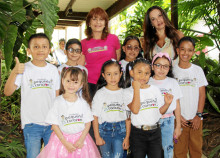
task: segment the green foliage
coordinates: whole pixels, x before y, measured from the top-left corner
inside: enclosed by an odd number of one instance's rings
[[[9,70],[11,66],[13,60],[15,56],[19,56],[19,49],[23,43],[27,48],[27,41],[31,34],[35,33],[37,28],[42,27],[44,28],[45,32],[50,39],[53,32],[53,28],[54,28],[59,18],[57,14],[59,10],[57,6],[59,0],[36,0],[31,2],[24,0],[5,0],[0,2],[0,18],[1,24],[0,22],[0,47],[4,54],[7,70]],[[5,46],[3,47],[1,45]]]
[[[1,40],[5,38],[4,37],[6,33],[6,31],[10,22],[10,20],[11,19],[7,18],[11,16],[11,10],[10,3],[7,3],[3,1],[0,1],[0,22],[1,20],[0,27],[0,45],[3,41]]]
[[[58,17],[57,13],[59,10],[58,6],[57,8],[58,0],[39,0],[39,7],[42,12],[42,14],[38,17],[44,25],[43,26],[46,34],[49,35],[49,39],[51,40],[52,36],[51,38],[52,33],[51,30],[53,30],[53,29],[56,25],[58,18],[59,20],[59,15]]]
[[[183,17],[192,17],[188,19],[188,23],[193,23],[198,20],[202,20],[201,19],[205,21],[205,24],[210,30],[209,34],[201,31],[193,30],[188,26],[184,26],[184,25],[180,27],[184,32],[185,35],[195,35],[195,33],[199,33],[207,36],[203,38],[209,38],[209,40],[205,39],[206,40],[202,39],[203,42],[205,42],[200,44],[203,46],[213,46],[215,42],[215,46],[220,52],[220,31],[219,33],[220,25],[219,19],[220,13],[220,2],[215,0],[192,0],[188,1],[182,1],[178,3],[179,14]],[[212,42],[210,41],[214,41],[214,43]]]
[[[167,3],[166,1],[160,0],[155,0],[157,1],[151,0],[139,0],[136,4],[133,15],[128,12],[128,9],[125,10],[119,14],[121,23],[125,23],[124,24],[126,27],[126,31],[119,35],[119,36],[121,39],[125,39],[127,36],[132,35],[139,37],[143,34],[143,28],[144,18],[147,11],[151,6],[156,5],[160,6],[164,5],[164,7]],[[168,10],[168,8],[165,8],[165,10]]]
[[[216,154],[217,157],[220,157],[220,145],[218,145],[218,146],[214,148],[211,152],[209,156],[209,158],[213,158]]]
[[[210,134],[211,130],[209,129],[203,129],[203,137],[208,136]]]
[[[8,70],[9,69],[12,61],[13,59],[12,60],[13,52],[13,47],[12,47],[14,44],[16,40],[17,34],[17,30],[18,28],[14,25],[9,25],[8,28],[7,32],[8,32],[5,37],[4,44],[5,60],[7,64],[6,66]]]
[[[5,158],[11,157],[9,158],[25,157],[26,153],[22,138],[20,126],[20,91],[18,90],[14,92],[14,93],[11,97],[1,96],[1,111],[0,116],[1,114],[0,121],[0,157]],[[1,80],[1,86],[0,91],[2,95],[3,93],[4,86],[8,77],[8,75],[6,72],[5,62],[6,61],[2,60],[1,67],[2,71]]]
[[[25,157],[26,153],[26,151],[24,145],[19,141],[14,139],[11,141],[2,141],[0,144],[0,157],[2,158],[6,158],[11,157],[9,158]]]
[[[218,61],[210,59],[205,56],[205,53],[201,53],[200,55],[195,57],[193,63],[194,63],[202,67],[204,72],[206,76],[206,78],[209,84],[207,87],[207,98],[210,104],[215,110],[218,113],[220,113],[220,99],[219,101],[220,95],[220,65],[218,62]],[[207,106],[206,108],[208,108]]]

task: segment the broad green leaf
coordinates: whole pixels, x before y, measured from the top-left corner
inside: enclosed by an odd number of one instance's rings
[[[27,48],[28,46],[28,40],[31,35],[35,33],[36,33],[36,29],[43,26],[42,25],[42,24],[38,18],[35,18],[32,23],[26,25],[32,25],[26,30],[24,40],[23,38],[23,43]]]
[[[6,32],[7,29],[9,25],[11,19],[10,17],[11,11],[10,4],[5,2],[0,2],[0,37],[1,41],[0,39],[0,45],[4,39]]]
[[[13,54],[13,50],[14,44],[16,40],[17,34],[17,30],[18,28],[14,25],[9,25],[9,28],[8,28],[6,36],[4,42],[4,53],[6,65],[7,70],[9,70],[13,59],[12,60]]]
[[[218,65],[217,61],[213,60],[209,58],[207,58],[206,61],[207,64],[212,66],[213,67],[217,67]]]
[[[205,129],[201,130],[203,131],[203,137],[209,135],[211,130],[209,129]]]
[[[53,32],[53,30],[56,25],[59,18],[59,16],[57,14],[58,10],[59,12],[59,7],[57,7],[58,3],[58,0],[39,0],[39,8],[41,9],[42,13],[42,14],[38,16],[38,17],[44,25],[44,30],[45,32],[51,41],[51,36]]]
[[[220,69],[220,64],[218,64],[216,68],[212,71],[206,75],[207,80],[208,79],[212,78],[212,76],[218,73],[219,73]]]
[[[205,57],[205,53],[200,53],[199,58],[199,64],[202,68],[203,69],[204,69],[206,62],[204,61],[206,61]]]
[[[212,157],[216,155],[214,154],[218,154],[215,156],[219,157],[220,155],[219,150],[220,152],[220,145],[219,145],[213,149],[209,155],[209,158],[214,158]]]
[[[220,113],[220,108],[219,110],[218,106],[213,99],[209,93],[208,91],[207,93],[207,97],[210,103],[215,110],[219,113]]]
[[[12,8],[11,6],[12,10],[12,21],[15,22],[19,22],[21,26],[21,24],[25,21],[26,21],[26,11],[23,7],[23,0],[13,0],[13,3],[11,4]]]

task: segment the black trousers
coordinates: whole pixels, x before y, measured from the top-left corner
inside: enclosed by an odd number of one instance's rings
[[[131,157],[136,158],[145,158],[146,154],[148,157],[149,158],[161,158],[162,156],[162,144],[161,131],[160,127],[156,129],[147,131],[137,128],[132,125],[131,125],[130,144],[131,153]]]

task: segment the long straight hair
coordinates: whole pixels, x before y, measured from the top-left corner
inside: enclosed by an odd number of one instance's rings
[[[175,55],[173,59],[173,60],[177,58],[178,55],[177,54],[176,50],[179,39],[179,35],[177,33],[177,29],[173,26],[166,13],[163,9],[158,6],[153,6],[149,8],[145,15],[144,23],[143,27],[144,33],[144,42],[145,40],[144,46],[145,58],[151,60],[153,55],[153,48],[154,48],[156,44],[159,39],[159,38],[156,33],[156,29],[153,27],[149,16],[150,12],[156,9],[158,9],[161,13],[163,17],[165,24],[165,32],[166,36],[170,39],[174,48]]]
[[[86,74],[85,70],[81,70],[80,68],[76,67],[64,67],[61,73],[61,82],[59,94],[61,95],[65,93],[65,91],[64,87],[62,83],[62,79],[63,79],[69,74],[72,81],[78,81],[78,77],[80,73],[82,76],[82,81],[81,81],[83,84],[81,91],[82,89],[82,97],[91,107],[91,99],[89,93],[88,83],[87,78],[87,72]],[[77,96],[80,96],[80,90],[78,91],[79,95]]]

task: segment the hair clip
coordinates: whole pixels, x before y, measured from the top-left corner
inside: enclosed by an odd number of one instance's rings
[[[128,69],[129,67],[129,71],[133,70],[131,69],[133,68],[129,65]]]
[[[156,58],[160,57],[160,58],[164,56],[168,59],[171,64],[171,59],[168,53],[164,53],[160,52],[156,54],[155,54],[152,60],[152,66]]]
[[[116,62],[116,60],[112,58],[111,60],[114,62]]]
[[[66,71],[69,67],[65,67]]]

